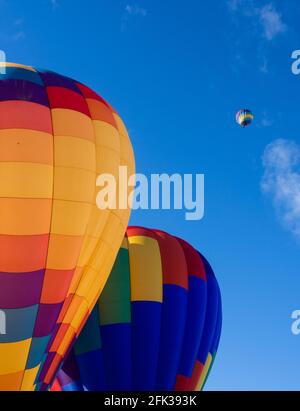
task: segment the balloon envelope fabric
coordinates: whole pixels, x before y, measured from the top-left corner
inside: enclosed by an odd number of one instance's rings
[[[244,128],[250,125],[254,118],[254,117],[250,110],[246,109],[240,109],[236,114],[236,122]]]
[[[216,354],[221,333],[222,311],[219,287],[211,267],[205,258],[189,244],[164,232],[138,227],[129,227],[108,281],[91,315],[58,375],[53,390],[63,390],[67,391],[84,390],[100,391],[105,390],[119,391],[130,390],[134,391],[171,390],[198,390],[202,389]]]
[[[0,90],[0,309],[5,319],[6,334],[0,334],[0,390],[45,390],[52,381],[65,355],[92,310],[107,279],[124,236],[130,213],[129,209],[118,210],[100,210],[96,205],[96,177],[102,173],[111,173],[118,181],[119,166],[126,165],[129,173],[134,173],[134,157],[126,129],[119,116],[107,102],[85,85],[54,72],[11,63],[1,63]]]

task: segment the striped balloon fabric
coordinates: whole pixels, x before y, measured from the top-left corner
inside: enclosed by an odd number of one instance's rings
[[[251,124],[252,120],[253,122],[254,117],[250,110],[246,109],[241,109],[243,110],[239,110],[236,115],[236,120],[238,124],[245,128],[246,127]]]
[[[185,241],[160,231],[137,227],[129,227],[127,233],[108,281],[100,298],[88,321],[59,373],[53,389],[69,391],[82,390],[120,390],[147,391],[158,390],[202,390],[214,360],[220,339],[222,310],[219,286],[211,267],[204,257]]]
[[[134,172],[134,160],[130,142],[125,128],[119,116],[107,102],[85,85],[54,72],[11,63],[1,63],[0,90],[0,309],[5,322],[5,332],[0,332],[0,390],[45,390],[51,384],[64,357],[93,308],[111,270],[128,224],[130,210],[99,210],[96,205],[96,178],[101,173],[111,173],[118,178],[119,165],[128,165],[129,173]]]

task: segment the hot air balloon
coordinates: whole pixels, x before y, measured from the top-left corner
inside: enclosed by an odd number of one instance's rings
[[[202,389],[216,354],[221,332],[222,307],[219,287],[211,266],[203,256],[185,241],[161,231],[137,227],[129,227],[106,285],[90,317],[65,361],[52,390],[75,391],[89,390],[94,391],[112,390],[110,391],[195,390]]]
[[[250,110],[246,109],[242,109],[238,111],[236,115],[236,122],[244,128],[250,125],[254,118],[254,117]]]
[[[96,177],[102,173],[110,173],[117,178],[120,164],[128,166],[129,173],[134,172],[134,160],[131,146],[124,124],[113,108],[100,96],[83,84],[54,72],[12,63],[1,63],[0,91],[0,310],[5,316],[6,334],[0,334],[0,390],[45,390],[51,384],[64,356],[75,339],[95,304],[110,272],[123,239],[130,213],[129,209],[115,210],[100,210],[96,205]]]

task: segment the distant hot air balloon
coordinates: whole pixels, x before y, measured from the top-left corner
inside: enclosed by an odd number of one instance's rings
[[[79,82],[53,72],[11,63],[1,63],[0,88],[0,309],[6,320],[6,334],[0,334],[0,390],[21,390],[46,389],[53,379],[65,355],[90,313],[106,281],[122,241],[129,217],[129,210],[99,210],[96,205],[96,177],[102,173],[111,173],[117,177],[120,165],[128,165],[130,174],[134,168],[134,160],[130,142],[125,128],[119,116],[107,102],[89,88]]]
[[[69,391],[80,390],[120,390],[147,391],[158,390],[202,390],[216,353],[220,339],[222,310],[220,292],[216,278],[207,260],[189,244],[164,232],[136,227],[129,227],[108,281],[91,315],[63,366],[52,389]]]
[[[236,120],[238,124],[245,128],[246,127],[251,124],[252,120],[253,122],[254,117],[251,111],[247,109],[242,109],[238,111],[236,115]]]

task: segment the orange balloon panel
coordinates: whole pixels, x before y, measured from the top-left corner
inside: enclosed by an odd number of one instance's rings
[[[0,390],[45,390],[52,382],[58,368],[92,309],[107,280],[126,229],[130,213],[130,209],[101,210],[96,207],[97,186],[96,180],[99,173],[113,173],[117,182],[119,166],[127,166],[129,175],[134,173],[134,158],[130,141],[126,129],[119,116],[105,100],[83,84],[50,71],[44,71],[12,63],[0,63],[5,72],[0,78],[0,312]]]

